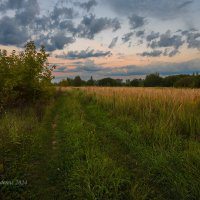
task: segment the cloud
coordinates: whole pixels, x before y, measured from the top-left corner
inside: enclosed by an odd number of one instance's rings
[[[96,73],[103,70],[104,68],[100,65],[95,64],[94,60],[87,59],[86,61],[77,63],[78,62],[74,62],[74,65],[77,67],[70,69],[70,68],[65,71],[64,73],[68,72],[69,73],[75,72],[78,73]]]
[[[161,75],[165,76],[169,75],[186,74],[191,74],[194,72],[200,72],[200,69],[199,64],[200,60],[190,60],[190,61],[178,63],[154,63],[147,65],[143,66],[139,66],[133,65],[125,66],[114,68],[105,68],[97,75],[101,75],[106,74],[106,76],[114,77],[116,76],[120,77],[135,76],[142,76],[157,72]]]
[[[178,54],[179,52],[180,54],[179,50],[175,49],[174,50],[170,50],[166,49],[163,54],[165,56],[173,57],[174,56]]]
[[[156,57],[165,56],[172,57],[178,54],[179,53],[180,53],[178,49],[172,49],[174,50],[167,49],[166,48],[164,52],[160,50],[155,50],[150,52],[146,51],[142,53],[138,54],[139,56],[146,57]]]
[[[54,71],[54,72],[65,73],[68,68],[66,67],[68,66],[61,66],[57,67]]]
[[[59,22],[61,18],[66,19],[73,19],[77,14],[74,10],[73,8],[63,7],[60,8],[60,7],[55,6],[53,10],[50,15],[52,20],[57,21],[55,22]]]
[[[137,31],[136,34],[137,38],[138,37],[144,38],[143,37],[145,33],[145,31]]]
[[[148,36],[147,34],[146,40],[149,42],[155,39],[159,38],[160,34],[161,33],[152,31]]]
[[[107,29],[111,29],[114,31],[115,31],[121,28],[120,22],[119,22],[117,18],[112,19],[105,17],[106,18],[100,17],[102,18],[96,18],[96,16],[92,14],[88,16],[84,16],[84,17],[77,29],[77,32],[80,38],[81,37],[92,39],[94,38],[94,36],[102,31]]]
[[[192,74],[195,72],[200,72],[200,68],[199,66],[200,60],[196,59],[198,60],[191,60],[186,62],[176,63],[168,63],[170,62],[163,63],[157,62],[159,63],[153,63],[143,66],[132,65],[117,67],[103,67],[100,65],[94,64],[96,63],[92,60],[87,60],[84,62],[75,63],[76,67],[74,68],[66,67],[65,69],[61,67],[61,68],[60,72],[66,75],[62,77],[66,78],[71,73],[75,73],[74,76],[79,75],[81,75],[81,79],[83,77],[89,78],[91,75],[95,75],[97,77],[111,77],[115,78],[116,77],[120,77],[124,79],[127,79],[127,77],[144,76],[153,73],[157,72],[161,75],[164,76],[182,74]]]
[[[146,51],[140,54],[137,54],[144,57],[157,57],[161,56],[163,52],[159,50],[153,50],[155,51],[148,52]]]
[[[72,37],[68,37],[66,36],[61,32],[60,32],[55,35],[51,37],[51,42],[53,47],[54,45],[54,49],[63,49],[64,45],[68,45],[68,44],[76,42],[74,41],[76,40]]]
[[[25,26],[27,25],[31,25],[31,23],[33,23],[37,15],[38,16],[40,13],[40,8],[38,3],[37,0],[31,0],[27,1],[24,5],[24,8],[22,9],[17,10],[15,16],[15,20],[19,23],[17,24]]]
[[[173,48],[177,49],[183,45],[184,43],[183,39],[182,41],[182,36],[178,35],[172,35],[170,30],[169,30],[165,33],[160,35],[159,39],[158,41],[154,41],[148,44],[148,46],[154,49],[154,48],[169,47],[175,47]]]
[[[88,12],[90,11],[92,7],[97,6],[97,4],[98,4],[96,0],[89,0],[88,2],[80,3],[79,2],[79,6],[85,9],[86,9],[87,13]]]
[[[143,17],[133,14],[133,15],[129,17],[129,22],[131,29],[136,29],[145,25],[146,22],[144,17]]]
[[[86,49],[88,50],[76,51],[70,51],[65,55],[58,55],[55,57],[59,58],[63,58],[72,60],[77,59],[83,59],[95,57],[95,58],[102,57],[110,56],[112,55],[110,51],[95,51],[93,48],[92,50]]]
[[[133,32],[129,32],[129,33],[123,35],[122,39],[123,43],[129,42],[130,41],[134,34]]]
[[[193,3],[193,0],[189,1],[184,2],[177,7],[179,9],[181,9],[188,6],[189,5]]]
[[[14,0],[10,0],[6,1],[3,1],[5,2],[0,1],[0,9],[1,11],[12,10],[24,8],[25,4],[26,4],[26,0],[18,0],[12,1]]]
[[[200,33],[198,32],[196,33],[192,32],[188,32],[186,35],[187,40],[188,48],[195,48],[199,50],[200,50]]]
[[[175,0],[177,1],[171,0],[125,0],[127,1],[121,0],[112,0],[106,1],[108,0],[101,0],[105,3],[109,5],[111,9],[117,13],[125,16],[129,15],[133,13],[138,15],[139,14],[144,13],[149,16],[152,17],[160,19],[171,19],[177,17],[181,14],[183,15],[183,14],[187,12],[183,9],[176,9],[179,7],[185,7],[191,4],[189,0],[187,4],[185,0]]]
[[[111,18],[103,17],[97,18],[95,15],[81,16],[77,12],[75,7],[69,7],[69,4],[65,2],[61,3],[57,2],[56,3],[52,10],[45,13],[40,14],[40,7],[37,0],[7,0],[3,1],[0,1],[0,11],[4,10],[5,14],[9,16],[5,17],[1,17],[0,20],[1,27],[0,34],[0,44],[9,45],[23,46],[28,40],[34,39],[36,44],[38,45],[42,44],[45,45],[48,51],[53,51],[57,49],[61,49],[65,46],[75,42],[77,37],[83,38],[94,39],[95,35],[106,29],[110,29],[114,31],[118,30],[121,26],[117,18]],[[93,0],[90,0],[84,3],[81,2],[79,6],[83,7],[87,10],[96,5],[97,2]],[[7,10],[13,10],[11,15]]]
[[[65,45],[68,45],[75,42],[75,38],[70,36],[65,36],[63,32],[59,32],[53,35],[41,35],[39,39],[36,40],[36,45],[44,45],[47,51],[53,51],[57,49],[63,49]]]
[[[108,48],[114,48],[115,47],[118,40],[118,37],[117,37],[113,38],[113,39]]]
[[[5,45],[16,45],[21,46],[21,44],[25,43],[29,38],[29,36],[27,30],[23,27],[18,26],[18,25],[14,19],[9,17],[2,17],[4,18],[0,19],[0,44]]]

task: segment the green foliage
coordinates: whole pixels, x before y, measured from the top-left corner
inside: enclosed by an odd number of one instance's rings
[[[41,199],[45,200],[52,199],[123,200],[154,200],[199,199],[200,193],[199,187],[200,167],[199,159],[200,155],[199,134],[198,130],[200,126],[198,105],[187,102],[181,106],[176,107],[176,101],[171,103],[170,98],[165,101],[161,98],[153,101],[149,98],[141,96],[141,101],[136,94],[131,98],[120,92],[119,96],[130,99],[130,104],[111,94],[105,99],[96,95],[91,95],[84,93],[80,90],[74,89],[60,95],[46,107],[40,104],[34,107],[18,108],[13,109],[1,116],[0,123],[0,174],[2,179],[14,181],[19,180],[25,181],[23,185],[2,185],[0,192],[1,199]]]
[[[99,86],[118,86],[118,84],[117,80],[110,78],[106,78],[99,80],[98,83]]]
[[[198,74],[188,75],[177,75],[162,77],[157,73],[153,73],[155,74],[150,74],[145,77],[145,79],[136,79],[136,78],[132,80],[129,79],[124,82],[121,79],[105,78],[98,80],[94,80],[91,75],[91,78],[87,81],[85,81],[81,80],[80,76],[77,76],[73,79],[67,78],[66,80],[62,80],[57,84],[60,86],[78,86],[76,87],[85,86],[110,86],[114,87],[121,86],[126,86],[131,87],[129,86],[136,87],[171,87],[200,88],[200,77]]]
[[[95,80],[94,82],[92,75],[91,78],[87,81],[87,85],[90,86],[94,86],[95,84]]]
[[[144,85],[145,87],[149,87],[162,86],[162,77],[160,77],[158,73],[153,74],[147,75],[144,81]]]
[[[45,48],[43,47],[37,52],[34,42],[30,41],[25,46],[25,50],[17,55],[14,50],[10,55],[4,50],[0,52],[0,97],[1,101],[0,106],[9,105],[17,102],[32,101],[46,95],[49,91],[49,86],[51,85],[52,75],[52,71],[54,67],[50,67],[47,61],[48,55],[45,51]]]
[[[184,77],[183,77],[177,80],[174,84],[175,87],[183,87],[196,88],[200,87],[200,76],[186,76]]]
[[[82,81],[80,77],[81,76],[76,76],[73,81],[73,85],[77,87],[82,85]]]
[[[68,80],[64,79],[62,80],[58,83],[59,86],[64,87],[70,86],[70,82]]]
[[[140,83],[141,82],[137,79],[133,79],[130,83],[131,86],[138,87]]]

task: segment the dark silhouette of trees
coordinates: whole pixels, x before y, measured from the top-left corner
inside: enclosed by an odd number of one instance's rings
[[[92,75],[91,77],[87,82],[87,86],[94,86],[95,84],[95,80],[94,82]]]
[[[79,77],[81,76],[76,76],[73,81],[73,86],[77,87],[85,85],[85,81],[84,81]]]
[[[130,81],[130,86],[137,87],[139,87],[140,83],[140,80],[138,79],[132,79],[134,80]]]
[[[118,82],[117,81],[117,80],[110,78],[105,78],[98,81],[98,86],[119,86]]]
[[[200,75],[197,74],[199,73],[196,73],[192,75],[178,75],[163,77],[159,77],[161,76],[157,73],[153,73],[155,74],[151,74],[147,75],[145,79],[136,79],[130,80],[128,79],[124,82],[120,79],[105,78],[98,80],[94,80],[92,76],[91,77],[88,81],[81,80],[80,76],[77,76],[73,79],[67,78],[66,80],[62,80],[58,85],[63,86],[78,86],[76,87],[85,86],[102,86],[107,87],[111,86],[112,87],[119,86],[140,87],[181,87],[196,88],[200,88]]]
[[[163,78],[159,76],[159,73],[157,73],[153,74],[147,75],[144,81],[144,86],[147,87],[153,87],[162,86],[162,84]]]

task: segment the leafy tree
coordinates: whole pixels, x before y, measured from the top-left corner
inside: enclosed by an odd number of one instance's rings
[[[93,79],[92,75],[91,78],[87,81],[87,85],[90,86],[94,86],[95,82]]]
[[[137,79],[133,79],[130,83],[131,86],[135,87],[139,87],[140,81]]]
[[[174,85],[176,87],[186,87],[195,88],[200,87],[200,78],[197,76],[198,77],[194,76],[185,76],[187,77],[183,77],[176,81]]]
[[[70,81],[69,83],[68,79],[64,79],[60,81],[58,85],[64,87],[70,86]]]
[[[118,85],[116,80],[111,78],[106,78],[99,80],[98,83],[99,86],[117,86]]]
[[[159,76],[159,73],[157,73],[153,74],[147,75],[144,81],[144,86],[148,87],[152,87],[161,86],[162,85],[162,81],[163,81],[162,77]]]
[[[4,50],[0,51],[0,93],[1,105],[9,104],[14,102],[31,101],[45,96],[50,93],[49,87],[51,84],[51,80],[53,79],[52,72],[55,66],[50,67],[47,61],[49,55],[46,52],[44,47],[37,51],[33,40],[25,45],[25,50],[17,55],[15,50],[10,55]]]
[[[76,76],[73,81],[73,85],[77,87],[81,86],[82,85],[82,81],[80,77],[81,76]]]

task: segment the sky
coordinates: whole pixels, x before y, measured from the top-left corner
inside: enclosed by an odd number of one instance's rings
[[[178,74],[190,74],[194,72],[200,72],[200,0],[93,0],[0,0],[0,49],[6,49],[9,51],[15,49],[20,51],[26,43],[31,40],[35,41],[37,47],[44,45],[50,54],[49,63],[57,66],[54,72],[56,82],[68,77],[73,77],[79,75],[86,80],[92,76],[96,79],[107,77],[126,79],[130,79],[142,77],[148,74],[157,72],[164,76]]]

